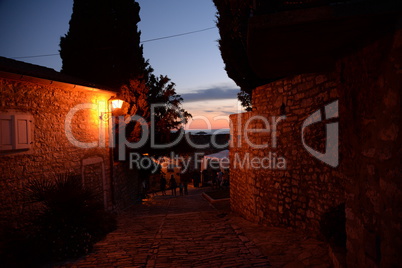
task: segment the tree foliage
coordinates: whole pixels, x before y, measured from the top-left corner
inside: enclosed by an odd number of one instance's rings
[[[168,131],[175,129],[179,129],[184,123],[185,125],[191,116],[192,115],[181,107],[182,97],[176,93],[175,84],[166,76],[161,75],[158,77],[151,73],[148,83],[149,90],[148,95],[148,102],[152,105],[152,116],[154,117],[155,129],[156,133],[160,133],[165,137],[169,135]]]
[[[141,139],[142,132],[141,130],[142,124],[146,123],[149,127],[150,111],[150,105],[147,99],[148,94],[149,90],[144,79],[131,79],[128,84],[123,85],[120,89],[120,98],[125,100],[125,104],[120,111],[116,111],[115,115],[125,115],[125,117],[137,115],[143,118],[146,122],[132,121],[125,127],[126,136],[129,141],[136,142]],[[119,130],[117,127],[117,133]],[[118,123],[120,122],[116,121]]]
[[[138,31],[137,24],[140,20],[139,12],[141,7],[135,0],[74,0],[73,13],[71,18],[69,32],[60,40],[60,55],[63,61],[62,72],[101,85],[109,86],[119,91],[119,97],[129,103],[116,115],[138,115],[149,121],[151,104],[162,103],[156,110],[155,117],[157,124],[157,134],[169,134],[171,129],[176,129],[188,119],[191,115],[181,107],[182,98],[175,91],[174,85],[167,76],[156,77],[153,73],[153,69],[143,57],[143,48],[140,44],[140,31]],[[141,124],[132,122],[126,129],[129,140],[134,141],[141,137]]]
[[[60,55],[63,61],[62,72],[102,85],[119,88],[122,84],[128,84],[130,79],[135,79],[144,74],[147,64],[143,57],[143,48],[140,44],[140,32],[138,31],[137,24],[140,20],[139,12],[140,8],[138,3],[132,0],[121,0],[117,1],[109,0],[74,0],[73,10],[68,33],[60,40]]]
[[[247,39],[247,22],[250,15],[252,1],[250,0],[239,1],[219,0],[213,0],[214,3],[218,10],[217,17],[217,26],[219,29],[221,39],[219,41],[219,46],[222,58],[225,64],[225,69],[229,77],[234,80],[237,85],[241,88],[241,92],[238,94],[238,98],[241,102],[243,107],[247,110],[251,110],[252,89],[267,82],[258,78],[251,68],[248,62],[246,47]]]

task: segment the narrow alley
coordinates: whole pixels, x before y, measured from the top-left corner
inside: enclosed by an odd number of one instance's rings
[[[272,267],[324,267],[328,267],[327,250],[321,242],[292,234],[292,232],[278,228],[269,229],[254,225],[230,213],[228,204],[219,204],[213,207],[202,197],[202,192],[206,190],[190,188],[189,195],[173,197],[169,193],[165,196],[157,195],[140,205],[134,206],[119,216],[118,229],[110,234],[102,241],[96,244],[93,252],[78,260],[59,265],[59,267]],[[270,251],[272,256],[267,257],[264,251]]]

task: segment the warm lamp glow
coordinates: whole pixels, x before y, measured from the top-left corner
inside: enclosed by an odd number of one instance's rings
[[[112,108],[115,109],[119,109],[121,108],[123,104],[123,100],[118,99],[114,99],[110,102],[112,103]]]
[[[99,102],[98,106],[99,104],[100,119],[105,121],[110,120],[110,119],[113,115],[112,116],[112,111],[116,109],[120,109],[122,106],[124,101],[119,99],[115,99],[113,96],[110,100],[109,98],[109,106],[111,103],[111,111],[107,112],[106,109],[105,103],[103,102]],[[109,107],[110,109],[110,106]]]

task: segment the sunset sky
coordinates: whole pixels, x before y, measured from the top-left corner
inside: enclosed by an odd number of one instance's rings
[[[206,1],[192,0],[140,0],[141,11],[140,15],[142,20],[138,25],[142,33],[141,38],[144,48],[144,56],[155,70],[156,75],[162,74],[169,76],[176,85],[177,92],[184,98],[184,107],[195,117],[189,128],[203,129],[211,127],[212,129],[223,128],[228,128],[227,115],[243,111],[236,98],[236,94],[239,90],[232,80],[227,77],[218,46],[219,33],[215,26],[216,10],[211,0]],[[0,56],[7,57],[52,68],[59,71],[62,63],[58,55],[22,58],[18,57],[58,54],[60,37],[67,33],[72,10],[73,0],[0,0]],[[204,30],[196,33],[152,41],[148,40],[190,32]]]

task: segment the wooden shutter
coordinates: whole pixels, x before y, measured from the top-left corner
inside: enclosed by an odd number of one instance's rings
[[[4,115],[0,115],[0,151],[25,150],[31,149],[32,137],[32,115],[22,114],[13,115],[11,114],[6,114]]]
[[[13,149],[13,135],[14,137],[13,123],[12,116],[10,115],[0,115],[0,151],[14,150]]]
[[[30,149],[31,147],[31,125],[32,123],[31,116],[27,115],[15,115],[13,116],[14,122],[15,135],[14,144],[14,149],[17,150],[26,149]]]

